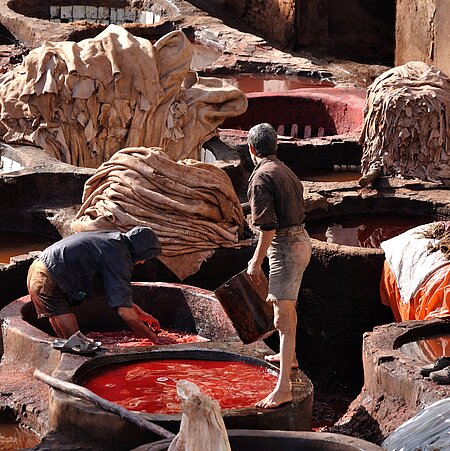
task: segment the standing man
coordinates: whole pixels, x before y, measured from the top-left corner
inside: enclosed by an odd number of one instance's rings
[[[256,407],[273,408],[292,400],[290,376],[292,366],[298,366],[295,354],[296,328],[297,322],[296,304],[303,273],[310,260],[311,252],[311,242],[303,224],[305,213],[302,184],[295,174],[282,162],[277,157],[277,133],[270,124],[262,123],[251,128],[248,135],[248,144],[251,157],[256,166],[249,179],[248,196],[251,209],[253,225],[259,228],[259,240],[253,257],[249,263],[247,273],[254,284],[260,283],[261,265],[267,253],[269,260],[269,288],[267,301],[273,303],[274,313],[274,324],[280,335],[280,353],[274,356],[267,356],[266,360],[280,363],[280,371],[276,387],[267,397],[257,403]]]
[[[157,319],[144,311],[132,301],[132,289],[131,280],[134,264],[143,263],[147,259],[151,259],[160,254],[160,243],[154,232],[149,227],[135,227],[126,233],[110,231],[80,232],[60,240],[44,250],[40,256],[30,267],[27,280],[28,291],[39,318],[47,317],[57,336],[67,338],[75,334],[87,345],[92,340],[81,334],[75,314],[71,311],[71,307],[80,304],[88,299],[94,277],[98,274],[102,277],[108,305],[116,310],[119,315],[129,327],[141,337],[150,339],[156,344],[165,344],[174,343],[171,339],[158,336],[159,326]]]

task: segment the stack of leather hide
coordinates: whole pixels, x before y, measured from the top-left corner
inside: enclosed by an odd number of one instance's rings
[[[433,67],[421,62],[410,62],[405,65],[393,68],[380,75],[368,89],[364,114],[364,125],[360,141],[363,146],[362,167],[363,176],[371,171],[381,170],[384,174],[405,178],[409,177],[438,182],[442,179],[450,178],[450,81],[448,77]]]
[[[229,248],[247,246],[251,244],[250,240],[239,240],[243,232],[244,220],[242,208],[229,178],[223,170],[213,165],[190,159],[177,162],[159,148],[125,148],[114,154],[109,161],[100,166],[92,177],[86,182],[82,206],[72,225],[74,232],[110,229],[128,230],[137,225],[149,226],[157,234],[162,246],[162,255],[158,258],[181,280],[197,271],[203,261],[219,247]]]
[[[96,37],[78,42],[46,42],[39,48],[32,50],[21,65],[0,77],[0,138],[7,143],[30,143],[41,147],[58,160],[79,166],[96,168],[121,148],[138,146],[161,147],[175,159],[199,158],[202,144],[217,134],[217,127],[228,117],[240,115],[247,109],[247,99],[243,92],[218,78],[199,77],[189,70],[193,54],[192,46],[182,31],[174,31],[159,39],[154,45],[148,40],[134,36],[120,26],[110,25]]]

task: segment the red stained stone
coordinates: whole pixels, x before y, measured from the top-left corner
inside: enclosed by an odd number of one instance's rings
[[[125,331],[102,332],[91,332],[85,333],[88,337],[100,342],[104,345],[111,345],[121,347],[153,346],[154,344],[150,339],[142,338],[140,337],[132,331]],[[168,337],[173,338],[178,343],[192,343],[209,341],[207,339],[201,336],[187,333],[177,332],[173,332],[161,329],[159,336]]]

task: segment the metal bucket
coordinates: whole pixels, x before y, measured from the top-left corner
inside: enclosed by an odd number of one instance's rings
[[[218,288],[214,292],[221,305],[233,324],[239,337],[245,345],[270,336],[275,330],[273,319],[273,306],[266,302],[268,292],[268,280],[262,271],[261,276],[262,282],[258,285],[254,285],[251,281],[245,269],[233,277]]]

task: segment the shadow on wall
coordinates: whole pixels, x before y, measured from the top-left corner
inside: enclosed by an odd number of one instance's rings
[[[327,30],[330,43],[330,49],[334,55],[353,59],[358,62],[365,63],[377,63],[392,66],[394,61],[395,39],[395,16],[396,0],[342,0],[338,2],[327,0]]]
[[[395,44],[395,22],[396,0],[343,0],[339,2],[332,0],[307,0],[299,2],[295,0],[284,1],[270,0],[263,2],[259,0],[218,0],[214,1],[194,0],[192,4],[220,18],[225,22],[239,19],[239,24],[232,24],[242,31],[247,31],[250,26],[253,32],[261,35],[266,39],[277,43],[284,48],[318,49],[332,55],[353,59],[359,62],[393,65]]]
[[[350,406],[349,412],[351,415],[351,419],[346,423],[328,428],[329,432],[341,434],[363,439],[379,445],[385,438],[380,430],[378,422],[370,415],[364,407],[359,406],[356,411],[352,411]]]

